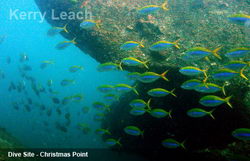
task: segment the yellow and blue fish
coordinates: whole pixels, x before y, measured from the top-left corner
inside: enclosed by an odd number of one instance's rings
[[[83,67],[81,66],[73,65],[75,66],[71,66],[69,69],[69,72],[74,73],[80,70],[83,70]]]
[[[167,116],[171,118],[172,118],[172,114],[171,116],[172,111],[170,110],[171,111],[167,111],[163,109],[158,108],[156,109],[149,110],[149,114],[154,117],[157,118],[163,118]]]
[[[199,103],[203,105],[203,106],[210,107],[215,107],[220,105],[224,103],[227,103],[229,107],[233,108],[232,107],[232,106],[230,102],[229,102],[232,96],[227,97],[225,98],[221,98],[217,96],[212,95],[208,95],[203,97],[199,100]]]
[[[100,102],[94,102],[92,105],[95,109],[103,111],[104,110],[108,109],[110,107],[104,103]]]
[[[181,148],[185,149],[184,142],[181,143],[171,138],[167,138],[169,139],[166,139],[162,141],[162,145],[167,148],[174,149],[181,147]]]
[[[128,57],[123,59],[122,58],[121,65],[122,63],[128,66],[140,66],[142,65],[145,66],[148,70],[149,68],[146,63],[148,62],[143,62],[133,57]]]
[[[168,3],[166,2],[161,5],[162,6],[156,5],[151,5],[145,6],[141,8],[137,9],[137,12],[140,14],[145,15],[154,13],[160,10],[160,9],[167,10],[169,9],[167,7]]]
[[[139,47],[139,46],[144,48],[144,44],[143,46],[142,42],[130,41],[128,41],[126,42],[120,46],[120,49],[123,50],[127,51],[132,50],[138,47]]]
[[[67,33],[69,33],[67,29],[67,25],[69,24],[64,25],[66,26],[60,27],[52,27],[52,28],[48,30],[47,35],[50,36],[54,36],[58,34],[63,31]]]
[[[141,74],[138,80],[144,83],[151,83],[159,79],[160,78],[164,79],[164,80],[168,81],[168,80],[165,75],[166,75],[168,71],[163,72],[162,74],[158,74],[153,72],[146,72]]]
[[[119,97],[117,95],[113,94],[107,94],[103,96],[104,100],[109,101],[107,102],[112,102],[120,100],[119,99]]]
[[[196,76],[202,73],[204,73],[205,77],[207,77],[206,70],[203,70],[196,67],[190,66],[185,66],[187,67],[182,67],[179,71],[181,74],[189,76]]]
[[[246,57],[250,55],[250,48],[240,47],[242,48],[236,48],[229,51],[225,54],[226,57],[234,59],[235,58],[242,58]]]
[[[131,80],[138,80],[141,74],[138,72],[132,72],[127,74],[127,78]]]
[[[98,20],[84,20],[80,25],[81,28],[86,29],[93,29],[95,27],[100,28],[100,22],[102,21]]]
[[[56,49],[61,50],[65,49],[66,48],[72,44],[77,44],[76,40],[75,42],[76,38],[72,39],[74,40],[69,41],[65,41],[61,42],[56,45]]]
[[[237,128],[239,129],[235,129],[232,133],[232,136],[240,140],[245,141],[250,141],[250,129],[248,128]]]
[[[212,118],[215,119],[215,118],[212,113],[213,113],[214,110],[208,111],[204,110],[200,108],[193,108],[187,111],[187,115],[194,118],[200,118],[208,115]]]
[[[97,135],[103,135],[108,134],[106,135],[111,135],[111,133],[108,129],[98,128],[100,129],[96,129],[95,132]]]
[[[117,145],[122,146],[122,144],[120,142],[121,139],[115,140],[117,139],[110,138],[105,140],[105,144],[110,147]]]
[[[250,66],[250,62],[238,61],[231,61],[227,62],[225,65],[224,63],[224,68],[230,69],[231,70],[238,71],[247,66]]]
[[[121,66],[117,64],[110,62],[106,62],[108,63],[105,63],[98,65],[97,70],[100,72],[105,72],[109,71],[120,70],[118,69],[122,70]]]
[[[105,118],[105,114],[103,113],[96,113],[94,116],[93,120],[96,121],[103,121]]]
[[[113,91],[114,90],[114,86],[110,85],[101,85],[97,87],[97,90],[103,93],[108,93]]]
[[[225,85],[222,86],[222,87],[216,84],[212,83],[202,83],[198,85],[194,88],[195,91],[203,93],[215,93],[219,91],[222,91],[224,95],[226,95],[225,90]]]
[[[44,68],[48,67],[48,65],[54,64],[54,61],[46,60],[48,61],[42,61],[41,65],[40,66],[41,69],[46,69]]]
[[[138,107],[134,107],[136,108],[132,108],[130,111],[130,114],[135,116],[139,116],[145,114],[148,110],[149,109]]]
[[[186,51],[184,55],[185,55],[187,59],[194,60],[199,60],[211,55],[212,54],[219,59],[221,59],[220,54],[219,56],[218,52],[221,48],[221,47],[214,50],[213,51],[202,47],[194,47],[196,48],[192,48],[187,51]]]
[[[70,101],[71,103],[71,97],[69,96],[65,97],[64,97],[62,101],[62,104],[65,105],[69,103]]]
[[[124,93],[127,92],[134,91],[138,96],[139,94],[135,87],[131,87],[130,85],[124,84],[118,84],[114,86],[115,90],[118,92]]]
[[[249,79],[243,74],[243,72],[246,67],[243,68],[239,71],[241,72],[237,72],[230,69],[223,68],[216,71],[212,74],[213,79],[217,80],[226,81],[231,79],[238,75],[239,75],[243,78],[247,80]]]
[[[135,136],[141,136],[139,135],[143,136],[144,131],[140,130],[138,127],[134,126],[128,126],[124,128],[124,132],[130,135]]]
[[[136,99],[132,100],[129,104],[132,108],[146,108],[146,106],[149,110],[150,109],[150,105],[151,99],[149,99],[146,103],[144,100],[140,99]]]
[[[244,25],[245,23],[250,21],[250,16],[245,14],[234,14],[230,16],[229,15],[228,19],[233,22],[237,24]]]
[[[163,41],[159,41],[153,44],[149,49],[152,51],[161,51],[166,50],[166,49],[174,46],[175,47],[179,49],[180,49],[180,48],[177,43],[178,43],[179,40],[178,40],[174,42]]]
[[[165,89],[159,88],[155,88],[150,90],[146,93],[149,95],[153,97],[164,97],[170,94],[174,96],[174,97],[178,97],[173,93],[175,89],[174,89],[170,91],[169,91]]]
[[[76,94],[72,96],[71,95],[71,100],[76,102],[80,102],[83,98],[82,94]]]
[[[182,82],[181,88],[188,90],[194,90],[196,86],[200,85],[202,82],[202,81],[196,79],[193,79],[186,81],[183,83]]]

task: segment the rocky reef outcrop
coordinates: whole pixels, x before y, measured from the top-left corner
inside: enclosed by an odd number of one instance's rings
[[[7,156],[7,153],[12,150],[15,151],[19,149],[20,150],[25,148],[19,141],[10,134],[3,128],[0,128],[0,161],[27,161],[36,160],[36,159],[17,158],[12,158]]]
[[[187,116],[186,111],[191,108],[201,107],[199,100],[204,94],[185,90],[180,87],[182,83],[191,78],[181,75],[178,70],[181,67],[190,65],[199,67],[203,69],[209,68],[208,73],[221,67],[221,65],[229,60],[223,54],[229,50],[238,47],[249,46],[249,28],[235,24],[229,22],[227,16],[240,12],[249,12],[249,1],[203,0],[192,0],[188,1],[180,0],[168,0],[168,11],[160,10],[157,14],[148,16],[138,15],[137,8],[149,5],[149,1],[131,0],[114,1],[102,0],[89,0],[85,1],[77,0],[35,0],[42,13],[46,12],[46,20],[53,26],[63,26],[68,23],[69,33],[62,32],[63,36],[70,40],[76,37],[77,47],[101,63],[110,62],[119,63],[124,58],[130,56],[149,62],[150,71],[161,73],[168,70],[167,77],[170,81],[158,80],[154,83],[146,84],[138,82],[136,87],[139,92],[139,99],[148,100],[149,96],[146,94],[148,90],[153,88],[176,89],[177,98],[170,96],[162,98],[154,98],[150,106],[172,110],[173,118],[156,119],[148,114],[136,117],[129,114],[129,102],[138,96],[134,95],[130,93],[123,96],[119,102],[115,102],[111,107],[111,111],[103,122],[103,127],[109,128],[112,133],[113,137],[120,138],[123,145],[121,149],[141,154],[152,160],[161,160],[161,158],[176,160],[180,160],[184,158],[187,160],[200,160],[205,161],[218,160],[243,160],[249,157],[248,147],[249,143],[244,144],[235,140],[230,133],[236,128],[245,127],[250,127],[249,106],[250,99],[249,94],[249,82],[239,77],[229,82],[225,89],[228,96],[233,95],[231,102],[234,108],[230,109],[226,104],[220,106],[214,111],[215,120],[207,118],[195,119]],[[205,47],[211,50],[222,47],[220,51],[222,60],[212,57],[207,61],[203,60],[197,61],[186,61],[180,58],[187,49],[198,46]],[[52,13],[58,17],[62,12],[82,12],[86,13],[87,9],[87,14],[91,14],[95,20],[101,20],[101,26],[92,30],[85,30],[80,28],[80,24],[83,20],[76,19],[72,20],[52,19]],[[175,48],[171,48],[163,52],[153,52],[148,49],[153,43],[160,40],[166,40],[172,42],[179,40],[180,49]],[[185,141],[186,146],[186,150],[167,150],[161,144],[162,139],[173,137],[178,140]],[[120,50],[120,45],[129,40],[142,41],[145,48],[140,48],[134,51],[129,52]],[[123,128],[128,125],[136,125],[145,131],[144,137],[132,137],[125,134]],[[124,67],[125,70],[132,71],[143,72],[147,69],[139,68]],[[165,1],[159,0],[154,0],[153,4],[161,5]],[[249,70],[245,70],[245,75],[249,75]],[[218,93],[217,95],[224,97],[222,93]]]

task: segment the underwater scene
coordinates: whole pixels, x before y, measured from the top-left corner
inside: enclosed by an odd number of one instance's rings
[[[53,160],[128,161],[250,161],[250,6],[250,0],[111,0],[2,0],[0,4],[0,115],[0,161]]]

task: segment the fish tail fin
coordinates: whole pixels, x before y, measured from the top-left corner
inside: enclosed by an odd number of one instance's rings
[[[69,33],[67,29],[67,25],[69,24],[66,24],[63,28],[63,30],[67,33]]]
[[[169,115],[169,118],[173,119],[172,118],[172,110],[170,110],[169,113],[168,117]]]
[[[215,118],[212,113],[216,110],[214,109],[209,112],[208,113],[211,118],[215,120]]]
[[[71,43],[76,44],[78,43],[75,41],[76,39],[76,36],[74,39],[70,41]]]
[[[149,110],[151,110],[151,108],[150,104],[152,99],[150,98],[147,102],[148,111]]]
[[[186,140],[184,140],[181,144],[180,142],[180,146],[184,149],[186,149],[185,144]]]
[[[220,47],[216,48],[216,49],[212,51],[213,55],[219,59],[222,59],[220,55],[219,56],[218,51],[223,47]]]
[[[143,45],[144,39],[142,39],[139,43],[140,46],[144,48],[146,46]]]
[[[206,56],[205,59],[206,61],[210,62],[210,60],[208,56]]]
[[[205,78],[203,81],[203,85],[204,84],[206,88],[209,88],[207,83],[206,82]]]
[[[174,89],[170,91],[170,94],[174,96],[175,97],[177,97],[173,92],[176,90]]]
[[[169,81],[166,77],[165,75],[168,73],[168,70],[167,70],[161,74],[161,76],[164,80]]]
[[[208,76],[206,75],[205,74],[205,78],[202,80],[206,87],[207,88],[208,88],[207,84]]]
[[[248,67],[250,67],[250,61],[248,61],[246,62]]]
[[[207,74],[207,70],[208,72],[209,68],[205,68],[207,69],[203,70],[203,72],[206,78],[207,76],[208,78]]]
[[[143,65],[148,69],[149,69],[148,65],[146,64],[150,61],[147,61],[143,62]]]
[[[147,111],[150,115],[151,109],[146,109],[146,113]]]
[[[168,7],[168,2],[167,1],[161,5],[162,9],[164,10],[168,10],[167,5]]]
[[[108,128],[106,131],[106,132],[108,135],[112,135],[110,131],[109,130]]]
[[[206,70],[202,70],[205,78],[204,79],[203,81],[205,84],[208,78],[207,72],[209,68],[204,69]]]
[[[136,90],[137,84],[133,87],[132,86],[132,90],[137,94],[135,95],[139,95],[138,91]]]
[[[181,39],[177,40],[173,43],[176,48],[179,49],[180,49],[180,45],[179,47],[178,43],[180,40]]]
[[[96,26],[99,30],[100,28],[100,24],[96,23]]]
[[[97,20],[96,22],[96,26],[99,30],[101,27],[102,20]]]
[[[240,72],[240,76],[245,79],[248,80],[248,79],[243,73],[246,67],[245,67],[241,69]]]
[[[228,96],[230,97],[225,98],[225,102],[227,103],[230,108],[234,108],[233,107],[230,102],[229,102],[232,96]]]
[[[121,141],[121,138],[120,138],[116,141],[117,145],[120,145],[118,146],[122,147],[122,145],[120,141]]]
[[[134,88],[133,87],[133,91],[137,94],[135,95],[139,95],[138,91]]]
[[[222,91],[225,96],[226,96],[225,88],[226,84],[225,82],[224,85],[222,87]]]
[[[122,62],[120,62],[119,65],[119,69],[123,71],[122,64]]]

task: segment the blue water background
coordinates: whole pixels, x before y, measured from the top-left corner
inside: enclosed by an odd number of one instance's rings
[[[100,123],[93,121],[93,116],[96,111],[92,108],[89,114],[82,114],[78,117],[78,112],[84,106],[91,106],[93,101],[102,101],[102,94],[97,91],[96,87],[103,84],[133,83],[126,78],[125,72],[111,72],[101,73],[96,70],[98,63],[89,56],[85,54],[73,45],[62,51],[55,49],[55,45],[60,42],[66,40],[60,35],[51,38],[47,36],[47,32],[51,27],[47,22],[39,23],[40,19],[34,20],[10,20],[10,9],[14,10],[16,9],[27,12],[38,12],[38,8],[33,0],[9,0],[0,2],[0,35],[7,35],[6,39],[0,46],[0,68],[4,71],[6,78],[0,80],[0,93],[1,97],[0,104],[0,126],[5,128],[24,145],[28,147],[44,148],[48,147],[52,148],[56,147],[65,148],[75,148],[79,147],[86,148],[94,148],[105,147],[100,137],[94,134],[93,130],[99,127]],[[41,98],[36,96],[30,87],[30,82],[25,80],[29,95],[34,102],[43,103],[45,106],[53,109],[53,113],[50,118],[44,113],[41,117],[39,107],[32,107],[32,111],[28,112],[24,110],[23,106],[20,106],[21,109],[17,111],[12,108],[12,102],[19,102],[24,99],[24,101],[26,96],[15,91],[9,92],[7,91],[10,81],[16,82],[24,80],[20,76],[18,68],[21,64],[19,61],[19,54],[26,53],[30,60],[26,64],[32,66],[33,70],[28,73],[45,87],[48,79],[54,80],[53,89],[60,92],[57,97],[62,98],[74,94],[80,93],[84,95],[84,100],[80,103],[73,103],[66,107],[61,108],[71,113],[72,122],[67,133],[63,133],[55,128],[55,121],[65,122],[64,116],[58,117],[54,110],[57,106],[53,105],[49,94],[41,94]],[[89,135],[85,135],[77,128],[77,124],[82,122],[91,124],[92,131]],[[72,86],[64,87],[60,87],[60,81],[65,78],[70,79],[75,79],[76,83]],[[69,73],[68,68],[73,65],[80,65],[84,67],[84,70],[77,73]],[[40,63],[45,60],[52,60],[56,63],[43,70],[40,69]],[[11,64],[6,63],[7,56],[11,56]],[[45,120],[50,124],[46,128],[43,123]]]

